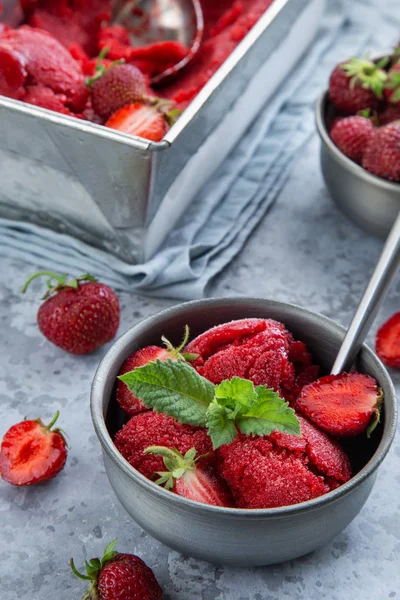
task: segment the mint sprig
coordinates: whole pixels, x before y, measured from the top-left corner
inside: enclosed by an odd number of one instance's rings
[[[169,359],[165,361],[151,362],[119,377],[145,406],[175,418],[181,423],[201,426],[206,426],[206,414],[208,406],[214,398],[214,385],[206,379],[198,375],[194,368],[182,361],[173,361]]]
[[[194,368],[185,362],[163,361],[158,360],[147,364],[119,377],[145,406],[173,417],[181,423],[199,426],[206,426],[215,449],[234,440],[239,431],[246,435],[269,435],[273,430],[295,435],[301,435],[299,422],[294,411],[275,391],[264,386],[255,386],[251,381],[237,377],[227,380],[216,386],[196,372]]]

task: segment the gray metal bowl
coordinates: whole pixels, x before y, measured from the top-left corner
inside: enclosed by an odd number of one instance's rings
[[[149,344],[159,344],[162,333],[174,343],[178,342],[185,325],[189,325],[194,336],[217,324],[247,317],[272,318],[283,322],[294,335],[305,342],[324,369],[329,370],[344,335],[344,329],[333,321],[323,316],[294,305],[262,299],[244,298],[225,298],[197,301],[179,305],[148,318],[133,327],[114,344],[100,364],[94,378],[91,396],[91,408],[94,427],[102,447],[106,471],[111,485],[124,508],[143,529],[168,546],[185,554],[217,564],[255,566],[281,562],[309,553],[325,543],[344,529],[358,513],[370,494],[375,481],[377,469],[388,451],[394,436],[396,423],[396,404],[395,393],[389,375],[375,354],[365,346],[361,350],[358,368],[376,378],[385,393],[385,406],[382,422],[369,441],[363,437],[350,452],[356,473],[350,481],[322,497],[296,505],[281,508],[248,510],[214,507],[187,500],[163,489],[141,475],[122,457],[113,444],[112,437],[121,424],[121,415],[113,395],[116,377],[123,362],[135,350]]]
[[[321,141],[320,155],[322,172],[328,189],[333,200],[344,213],[355,223],[363,229],[372,234],[383,237],[388,234],[400,209],[400,183],[393,183],[373,175],[345,156],[336,146],[330,138],[326,124],[329,110],[329,101],[325,92],[316,104],[316,122]]]

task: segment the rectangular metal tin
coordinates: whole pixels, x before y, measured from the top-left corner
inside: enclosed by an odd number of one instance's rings
[[[262,106],[272,95],[312,41],[324,9],[324,0],[276,0],[193,101],[159,144],[0,96],[0,216],[28,221],[69,234],[110,252],[130,263],[139,262],[152,256],[197,193],[241,137]],[[5,0],[5,15],[15,23],[19,15],[11,10],[16,2]]]

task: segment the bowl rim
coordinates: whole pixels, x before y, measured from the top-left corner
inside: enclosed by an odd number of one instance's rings
[[[315,105],[315,119],[318,132],[321,139],[338,161],[342,163],[344,167],[355,175],[365,180],[372,185],[379,186],[388,191],[400,194],[400,183],[395,182],[391,182],[366,171],[363,167],[359,165],[343,154],[333,142],[330,137],[325,122],[325,108],[329,100],[328,95],[328,91],[324,91],[318,99]]]
[[[194,508],[199,512],[250,518],[269,517],[273,518],[288,516],[317,509],[324,505],[332,503],[349,494],[375,472],[386,456],[395,436],[397,421],[397,410],[396,393],[390,376],[383,364],[377,356],[365,343],[361,349],[377,363],[377,367],[385,378],[390,391],[389,400],[393,409],[393,419],[385,423],[380,443],[371,458],[361,470],[347,482],[335,489],[317,498],[296,504],[281,507],[249,509],[222,507],[199,503],[174,494],[148,479],[132,466],[119,452],[115,446],[106,426],[102,406],[105,386],[107,381],[107,373],[123,349],[130,345],[137,335],[145,330],[147,326],[181,314],[188,308],[201,305],[205,308],[215,306],[222,307],[227,304],[246,301],[298,311],[305,317],[317,317],[320,323],[344,335],[346,330],[342,325],[320,313],[307,309],[295,304],[256,297],[238,296],[234,297],[212,298],[181,303],[158,312],[138,322],[117,339],[100,362],[95,372],[91,388],[90,407],[93,426],[102,448],[113,462],[135,483],[164,500],[188,508]]]

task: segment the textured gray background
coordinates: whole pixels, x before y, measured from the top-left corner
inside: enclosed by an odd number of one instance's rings
[[[24,298],[18,292],[32,268],[2,259],[0,278],[0,437],[12,424],[25,417],[50,419],[57,408],[61,410],[60,426],[68,432],[70,449],[66,468],[58,478],[42,486],[18,489],[0,481],[0,600],[76,600],[83,594],[84,583],[75,579],[69,571],[68,560],[72,555],[80,567],[85,558],[99,555],[107,542],[118,536],[120,551],[138,553],[153,568],[168,600],[273,600],[288,598],[294,600],[400,599],[400,473],[399,468],[400,444],[398,439],[380,470],[376,487],[362,512],[346,530],[327,546],[301,559],[278,566],[254,569],[217,568],[171,551],[146,534],[130,520],[115,498],[107,480],[89,414],[89,390],[94,369],[107,348],[89,357],[71,357],[49,343],[39,334],[35,320],[39,290],[35,285]],[[254,295],[294,302],[325,314],[344,324],[348,323],[380,250],[381,242],[366,235],[351,225],[336,209],[327,196],[317,165],[318,143],[314,137],[305,149],[277,203],[257,229],[241,254],[209,289],[209,296]],[[121,293],[122,315],[120,334],[142,318],[172,304]],[[377,320],[377,324],[399,308],[399,282],[394,285]],[[304,188],[304,171],[309,173],[310,187]],[[395,383],[400,387],[400,375],[392,372]],[[376,327],[369,338],[372,343]]]

